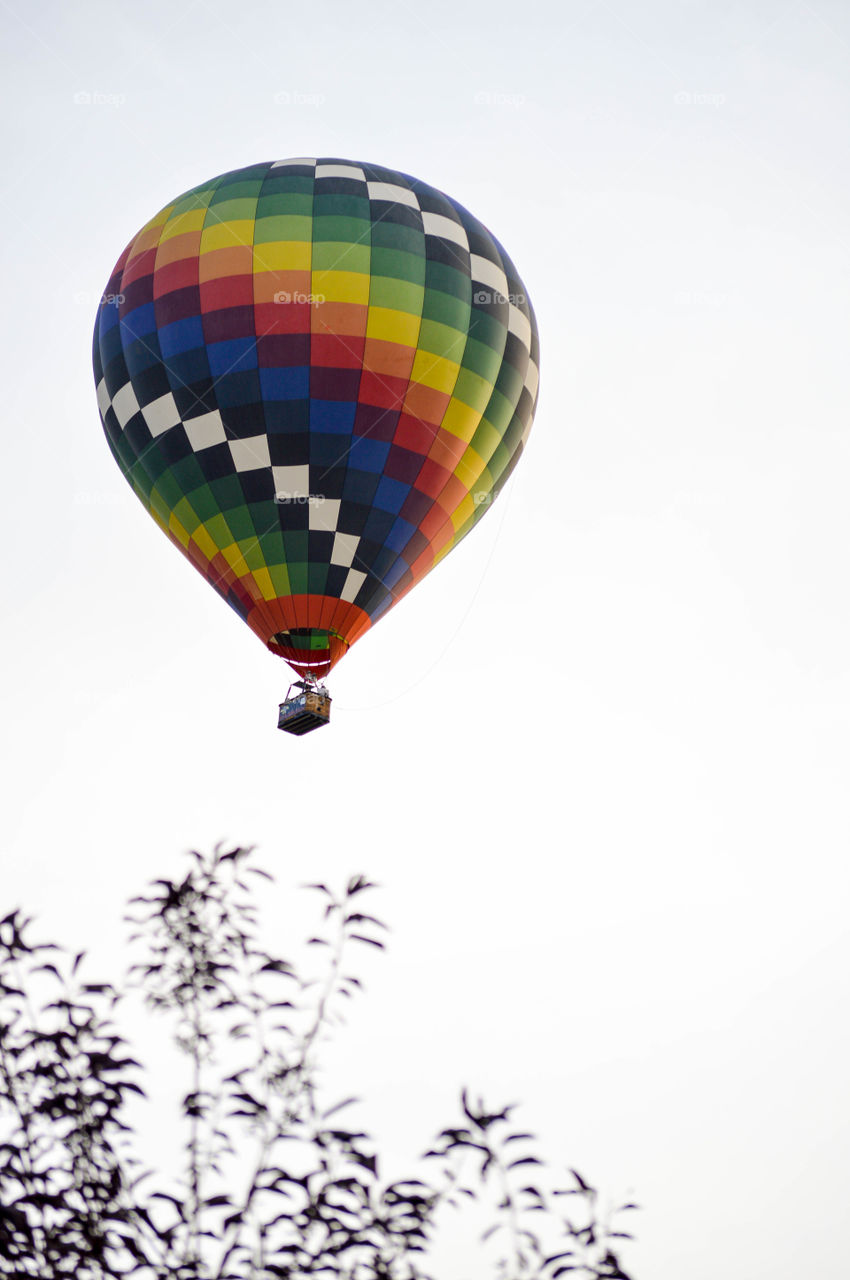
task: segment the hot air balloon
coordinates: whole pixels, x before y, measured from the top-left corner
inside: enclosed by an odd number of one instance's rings
[[[458,543],[486,513],[518,460],[531,426],[538,390],[538,337],[533,311],[513,263],[491,233],[456,201],[417,179],[383,167],[344,160],[302,158],[257,164],[213,178],[169,203],[135,236],[115,266],[97,312],[93,359],[99,409],[108,444],[123,474],[159,526],[273,653],[282,657],[301,678],[280,711],[281,727],[300,734],[328,721],[330,701],[321,681],[352,645]]]

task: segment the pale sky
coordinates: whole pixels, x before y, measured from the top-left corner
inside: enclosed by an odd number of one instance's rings
[[[360,1117],[405,1168],[454,1113],[462,1084],[498,1103],[517,1100],[546,1157],[643,1206],[624,1258],[638,1280],[786,1280],[838,1274],[850,1249],[845,1193],[850,1174],[848,865],[850,738],[850,456],[846,380],[850,9],[832,0],[433,4],[184,0],[59,4],[2,0],[4,384],[6,431],[4,646],[6,827],[1,913],[20,903],[38,915],[44,934],[90,950],[92,975],[114,976],[124,961],[123,903],[152,876],[180,874],[182,849],[223,839],[256,844],[279,883],[267,902],[267,928],[284,952],[312,920],[298,883],[364,871],[383,885],[372,905],[394,928],[386,957],[368,965],[368,990],[330,1052],[331,1088],[364,1096]],[[346,157],[409,172],[457,198],[504,243],[526,284],[541,330],[541,394],[529,445],[505,493],[467,540],[354,648],[331,677],[332,726],[302,740],[274,728],[289,674],[158,532],[112,462],[98,418],[89,354],[96,303],[126,242],[164,203],[210,176],[253,162],[302,155]],[[484,1280],[474,1234],[452,1223],[433,1263],[440,1280]],[[547,636],[532,668],[522,654],[530,630]]]

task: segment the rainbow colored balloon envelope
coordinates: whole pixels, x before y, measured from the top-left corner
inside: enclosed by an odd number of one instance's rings
[[[142,228],[118,260],[100,304],[93,341],[98,405],[109,445],[121,470],[156,522],[264,643],[302,676],[325,676],[357,639],[446,555],[487,511],[521,455],[538,397],[538,335],[527,293],[508,255],[486,228],[453,199],[417,179],[383,167],[337,159],[298,159],[257,164],[216,177],[175,199]]]

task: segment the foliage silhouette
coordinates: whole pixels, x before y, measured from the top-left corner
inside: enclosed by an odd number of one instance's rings
[[[322,1108],[316,1061],[322,1033],[361,985],[347,970],[352,946],[383,948],[384,925],[362,905],[374,886],[358,875],[337,895],[322,883],[310,886],[322,899],[322,926],[308,942],[326,953],[324,977],[316,982],[260,944],[253,885],[268,873],[253,865],[251,850],[218,848],[210,855],[193,854],[182,881],[158,880],[130,905],[134,945],[142,951],[122,989],[81,980],[83,953],[70,957],[53,944],[31,942],[31,920],[16,910],[0,921],[0,1233],[0,1276],[17,1280],[119,1280],[288,1280],[311,1275],[353,1280],[431,1280],[426,1261],[441,1209],[491,1195],[493,1220],[482,1236],[482,1267],[501,1280],[629,1280],[617,1257],[620,1239],[631,1238],[599,1210],[597,1192],[574,1170],[568,1188],[550,1187],[530,1134],[514,1129],[512,1106],[493,1111],[462,1093],[459,1123],[441,1130],[424,1157],[420,1176],[386,1184],[381,1178],[379,1156],[369,1136],[338,1118],[353,1098]],[[115,1026],[116,1006],[131,986],[139,986],[149,1007],[172,1019],[177,1044],[189,1063],[191,1084],[180,1105],[185,1167],[177,1183],[157,1186],[134,1154],[125,1108],[131,1094],[141,1094],[142,1069]]]

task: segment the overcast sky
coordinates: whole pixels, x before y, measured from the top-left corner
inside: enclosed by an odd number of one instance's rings
[[[839,1274],[848,1253],[848,772],[850,768],[850,452],[846,383],[850,9],[838,0],[569,0],[565,3],[266,3],[219,0],[33,4],[2,0],[3,255],[5,826],[1,912],[21,902],[39,915],[44,933],[90,949],[92,973],[115,974],[123,959],[122,903],[152,876],[179,874],[181,850],[223,839],[258,844],[279,885],[268,894],[267,925],[283,949],[310,921],[296,885],[364,870],[383,885],[373,907],[393,925],[391,945],[330,1057],[338,1089],[365,1096],[361,1117],[403,1161],[451,1119],[461,1084],[500,1102],[518,1099],[547,1156],[644,1205],[626,1260],[639,1280],[786,1280]],[[302,741],[274,728],[288,673],[158,532],[114,466],[99,423],[89,356],[96,303],[123,246],[162,205],[208,177],[245,164],[300,155],[345,157],[408,171],[459,199],[505,244],[526,284],[541,330],[541,395],[528,449],[499,502],[463,544],[352,650],[332,676],[333,724]],[[482,1280],[474,1237],[452,1224],[437,1255],[439,1280]],[[528,663],[527,632],[546,635]]]

